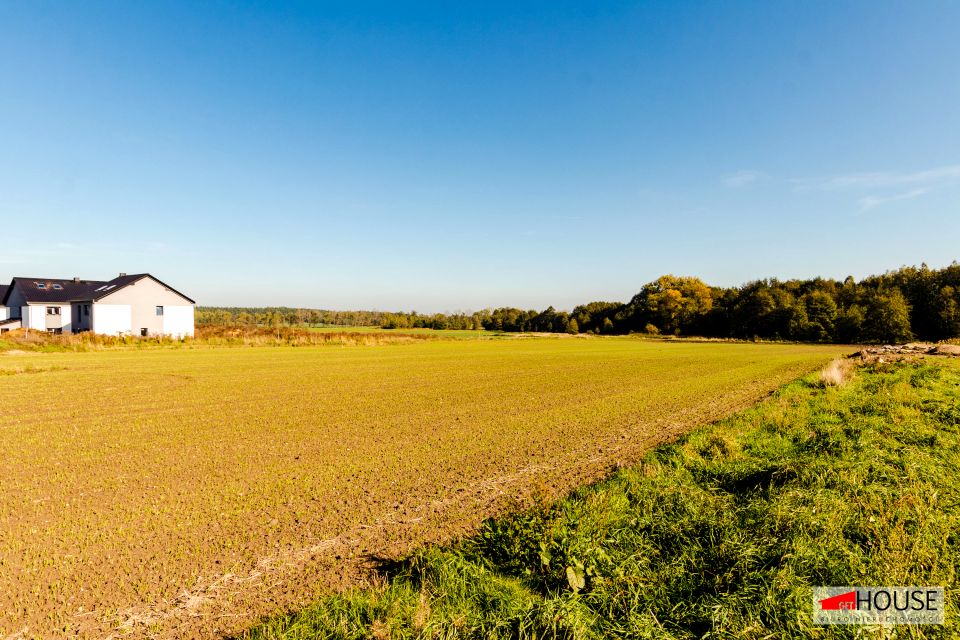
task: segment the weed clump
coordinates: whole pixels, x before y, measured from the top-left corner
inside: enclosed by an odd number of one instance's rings
[[[842,386],[847,383],[853,374],[854,368],[853,364],[849,360],[841,359],[835,359],[828,364],[820,373],[820,380],[824,386]]]

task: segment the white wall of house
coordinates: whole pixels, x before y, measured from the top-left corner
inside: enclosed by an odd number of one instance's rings
[[[98,307],[102,304],[118,305],[125,304],[131,308],[128,330],[135,335],[140,335],[143,329],[147,329],[147,335],[159,335],[163,334],[181,337],[194,335],[194,305],[179,294],[169,289],[150,277],[145,277],[102,298],[96,303]],[[163,314],[158,314],[157,307],[163,307]],[[95,327],[93,331],[101,333],[100,329]]]
[[[163,333],[175,337],[180,338],[194,335],[194,305],[168,305],[163,307]]]
[[[46,331],[46,305],[26,305],[20,308],[23,328],[41,331]]]
[[[91,308],[91,319],[92,331],[97,334],[114,335],[131,333],[131,306],[122,304],[112,304],[94,303]]]
[[[4,306],[0,306],[0,321],[8,319],[11,317],[9,308]]]
[[[59,330],[64,333],[71,333],[71,305],[67,303],[53,304],[29,305],[32,307],[36,306],[40,307],[45,315],[44,326],[44,330]],[[52,314],[47,311],[51,308],[58,309],[60,314]]]
[[[71,331],[71,305],[67,303],[58,303],[56,304],[31,304],[21,307],[21,314],[22,324],[24,328],[40,331],[46,331],[50,329],[58,329],[67,334]],[[47,312],[48,307],[55,307],[60,309],[60,314],[51,314]]]

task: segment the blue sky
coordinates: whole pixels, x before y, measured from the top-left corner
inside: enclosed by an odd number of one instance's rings
[[[662,273],[696,275],[713,284],[732,285],[760,277],[863,276],[907,264],[945,266],[960,255],[960,2],[565,3],[561,2],[405,3],[50,3],[37,1],[0,3],[0,280],[16,275],[106,278],[120,271],[153,273],[206,304],[265,305],[453,311],[505,305],[567,308],[593,299],[624,300]]]

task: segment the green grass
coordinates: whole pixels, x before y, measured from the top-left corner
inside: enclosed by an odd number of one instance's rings
[[[439,329],[423,328],[407,328],[387,329],[377,326],[341,326],[327,325],[325,326],[306,326],[310,331],[342,333],[390,333],[434,336],[439,338],[462,339],[475,339],[509,337],[518,335],[504,332],[480,330]]]
[[[814,375],[788,385],[762,404],[652,451],[640,466],[622,470],[607,481],[579,491],[557,503],[485,523],[479,535],[447,547],[427,547],[406,560],[383,568],[385,577],[377,587],[328,596],[301,612],[268,620],[244,635],[250,639],[371,638],[713,638],[956,637],[954,597],[960,550],[960,366],[942,361],[860,371],[852,384],[824,389]],[[944,585],[947,589],[947,626],[885,629],[811,626],[812,585]]]

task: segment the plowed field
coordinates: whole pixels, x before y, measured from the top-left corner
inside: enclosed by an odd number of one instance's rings
[[[616,464],[632,462],[652,445],[749,404],[843,351],[838,347],[658,342],[629,339],[569,339],[434,342],[370,347],[243,348],[0,355],[0,637],[109,636],[214,637],[244,629],[259,617],[309,601],[318,591],[358,583],[372,562],[401,555],[418,545],[466,533],[484,518],[533,496],[553,496],[600,477]]]

